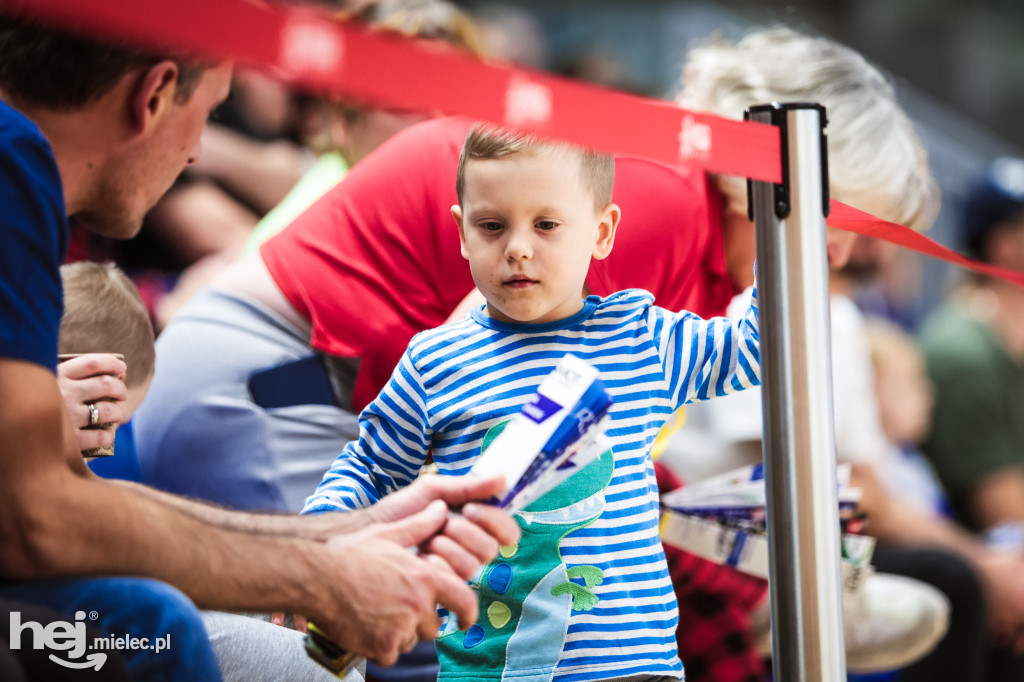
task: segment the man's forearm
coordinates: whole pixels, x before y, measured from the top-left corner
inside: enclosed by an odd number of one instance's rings
[[[145,485],[124,481],[115,482],[131,493],[143,496],[174,509],[204,523],[227,530],[244,533],[275,536],[296,537],[317,540],[323,540],[332,535],[353,532],[366,526],[370,521],[367,514],[361,510],[303,516],[287,513],[258,513],[238,511],[208,503],[160,491]]]
[[[10,579],[30,579],[66,575],[124,574],[154,578],[178,587],[203,608],[310,610],[315,602],[306,587],[322,557],[324,544],[309,539],[231,530],[208,523],[159,499],[171,495],[140,493],[138,486],[124,486],[89,477],[63,476],[61,481],[52,476],[48,482],[52,496],[45,504],[21,504],[20,547],[5,543],[3,574]]]
[[[879,480],[871,465],[859,465],[854,467],[851,485],[862,489],[861,509],[868,517],[865,532],[887,542],[910,545],[934,545],[956,553],[974,564],[979,555],[985,551],[985,546],[972,534],[948,520],[921,512],[890,494]]]

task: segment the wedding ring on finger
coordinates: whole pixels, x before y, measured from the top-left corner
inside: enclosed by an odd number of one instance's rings
[[[93,427],[98,426],[100,417],[99,410],[97,406],[93,401],[89,403],[85,403],[89,411],[89,415],[88,426]]]

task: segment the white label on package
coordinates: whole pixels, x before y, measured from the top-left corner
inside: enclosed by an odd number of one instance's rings
[[[565,416],[576,404],[587,390],[598,378],[598,370],[574,355],[565,355],[555,370],[542,381],[534,397],[505,427],[473,465],[471,472],[483,476],[504,474],[506,483],[505,494],[519,481]]]

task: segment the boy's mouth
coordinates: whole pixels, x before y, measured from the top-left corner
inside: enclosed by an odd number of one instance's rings
[[[521,288],[530,286],[539,282],[524,276],[515,276],[505,281],[504,280],[503,285],[513,288]]]

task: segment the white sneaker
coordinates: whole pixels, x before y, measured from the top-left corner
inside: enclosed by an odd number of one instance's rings
[[[932,651],[947,632],[949,624],[950,604],[945,595],[933,586],[913,578],[883,573],[877,573],[866,580],[858,595],[844,600],[844,621],[847,667],[850,672],[871,673],[899,669],[919,660]]]
[[[932,586],[915,579],[884,573],[874,573],[868,577],[856,595],[844,594],[844,636],[848,672],[866,674],[900,669],[919,660],[933,650],[948,630],[950,606],[945,595]],[[759,652],[766,656],[771,654],[770,620],[767,599],[751,616],[752,630]]]

